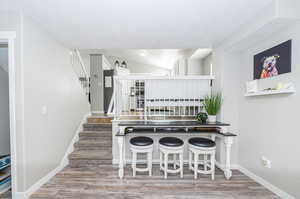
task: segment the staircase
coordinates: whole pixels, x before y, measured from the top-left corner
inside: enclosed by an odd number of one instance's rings
[[[79,141],[74,144],[75,149],[69,156],[69,167],[93,167],[112,164],[112,129],[111,118],[103,116],[100,117],[88,117],[87,122],[83,126],[83,131],[79,133]]]

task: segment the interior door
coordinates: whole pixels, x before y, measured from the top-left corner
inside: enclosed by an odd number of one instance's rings
[[[105,70],[103,71],[104,79],[103,77],[104,83],[103,81],[104,87],[104,112],[107,113],[108,111],[109,105],[113,95],[113,80],[114,70]]]
[[[91,108],[92,112],[97,113],[101,113],[103,110],[103,76],[102,63],[102,59],[101,55],[90,55],[90,67],[91,65],[90,72],[91,78],[90,82],[91,86],[90,88],[91,100]]]

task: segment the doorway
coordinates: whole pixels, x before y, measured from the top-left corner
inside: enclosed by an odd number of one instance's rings
[[[11,187],[10,162],[10,128],[9,123],[10,125],[9,118],[9,89],[8,58],[8,42],[0,42],[0,198],[4,197],[9,198],[11,197],[11,190],[10,192]]]
[[[16,37],[16,32],[12,31],[0,31],[0,93],[0,136],[0,198],[4,197],[1,193],[6,194],[5,197],[7,198],[15,198],[16,188],[16,178],[17,174],[16,169],[16,135],[15,128],[16,130],[15,111],[15,87],[14,46],[14,41]]]

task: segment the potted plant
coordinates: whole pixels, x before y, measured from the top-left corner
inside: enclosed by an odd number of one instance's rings
[[[199,113],[198,113],[196,117],[199,122],[202,123],[206,123],[208,118],[207,113],[205,112],[201,112]]]
[[[222,97],[221,93],[218,93],[214,95],[213,94],[209,96],[205,96],[203,103],[203,105],[208,115],[208,122],[211,123],[215,123],[216,121],[216,116],[217,114],[220,110],[222,102]]]

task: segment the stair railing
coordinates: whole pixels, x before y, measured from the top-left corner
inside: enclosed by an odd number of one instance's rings
[[[71,61],[73,69],[77,76],[79,81],[80,81],[81,85],[84,90],[86,95],[89,95],[90,91],[90,77],[87,71],[87,67],[85,65],[83,61],[80,53],[78,49],[74,49],[71,53]]]

